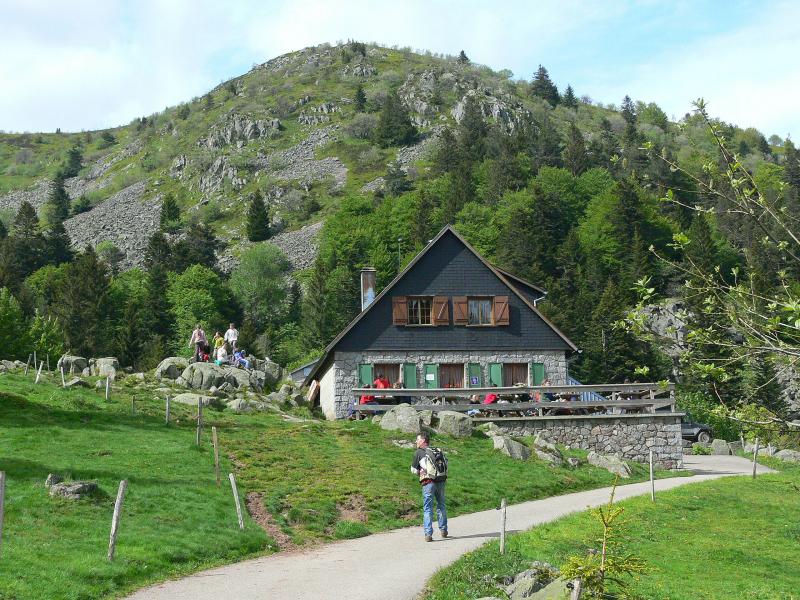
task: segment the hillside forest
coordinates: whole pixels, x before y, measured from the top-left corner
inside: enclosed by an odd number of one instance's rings
[[[445,224],[451,223],[489,261],[548,290],[540,309],[582,349],[570,366],[571,374],[584,383],[679,379],[684,403],[708,419],[755,397],[764,410],[785,413],[776,382],[777,364],[760,356],[730,364],[715,381],[687,369],[673,350],[621,325],[647,281],[654,302],[682,307],[689,330],[704,325],[706,296],[692,292],[682,265],[697,265],[723,282],[734,274],[766,298],[786,284],[780,254],[751,216],[738,214],[697,183],[696,178],[726,172],[717,143],[702,114],[691,112],[675,120],[655,103],[623,97],[618,105],[603,105],[552,79],[544,66],[524,80],[471,63],[465,52],[452,58],[351,42],[308,49],[268,62],[196,99],[109,131],[0,135],[0,194],[27,188],[44,179],[51,182],[45,201],[38,208],[27,202],[0,214],[0,344],[5,358],[25,360],[31,351],[55,357],[66,351],[85,356],[112,355],[136,370],[151,369],[167,355],[189,354],[189,333],[198,321],[211,333],[239,323],[241,346],[292,368],[313,359],[359,311],[358,278],[361,267],[374,266],[382,289]],[[64,224],[135,181],[145,181],[145,197],[162,199],[160,226],[151,232],[135,268],[122,268],[121,250],[111,240],[81,248],[73,246]],[[761,193],[786,214],[799,214],[800,156],[790,140],[712,120]],[[316,161],[335,157],[348,169],[345,182],[255,176],[251,166],[266,152],[284,151],[322,128],[335,133],[314,151]],[[239,180],[224,179],[212,193],[198,184],[212,160],[197,141],[232,114],[280,119],[270,134],[223,151],[228,165],[237,165]],[[324,220],[312,265],[298,270],[269,239],[277,234]],[[113,167],[110,186],[71,198],[66,184],[112,153],[135,149]],[[326,115],[309,119],[307,98],[336,104]],[[176,178],[175,157],[182,154],[194,166]],[[235,256],[235,267],[222,269],[218,258],[226,252]],[[797,273],[789,271],[790,285],[797,285]]]

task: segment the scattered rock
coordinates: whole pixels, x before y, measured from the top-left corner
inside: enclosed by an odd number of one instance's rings
[[[472,432],[472,419],[465,414],[452,411],[440,411],[438,414],[438,432],[458,438],[463,438],[470,437]]]
[[[736,455],[738,452],[743,451],[743,445],[741,441],[736,441],[732,442],[728,442],[728,446],[730,450],[731,454]]]
[[[193,406],[198,406],[198,403],[202,403],[203,406],[206,406],[215,402],[216,402],[216,399],[210,396],[191,393],[184,393],[174,396],[170,401]]]
[[[531,455],[531,451],[529,447],[521,443],[514,440],[510,437],[505,435],[497,435],[493,437],[494,448],[499,450],[506,455],[515,460],[527,460]]]
[[[113,357],[108,357],[104,358],[90,359],[89,365],[93,376],[107,377],[112,380],[116,380],[117,372],[120,368],[118,360]]]
[[[227,407],[235,412],[240,413],[247,413],[252,412],[257,408],[254,404],[247,400],[243,399],[235,399],[227,403]]]
[[[207,390],[213,387],[219,388],[222,384],[227,381],[225,369],[212,363],[191,363],[182,372],[181,377],[185,382],[186,387],[201,390]]]
[[[800,463],[800,451],[785,449],[777,452],[774,456],[779,459],[788,462],[796,463]]]
[[[416,446],[415,442],[406,440],[392,440],[393,445],[403,449],[414,449]]]
[[[587,457],[589,464],[605,469],[612,473],[617,475],[622,478],[629,478],[631,474],[631,468],[621,459],[612,455],[606,455],[591,451]]]
[[[558,453],[554,453],[538,448],[534,448],[534,451],[538,458],[554,466],[559,467],[563,465],[564,461],[563,457],[559,451],[555,451]]]
[[[711,443],[711,453],[714,455],[731,455],[731,450],[726,440],[718,439],[714,439]]]
[[[63,482],[54,484],[49,487],[49,493],[52,498],[58,496],[71,500],[79,500],[95,493],[99,489],[97,483],[88,481],[75,481],[73,482]]]
[[[413,433],[417,434],[421,432],[421,420],[419,414],[413,407],[407,404],[403,403],[386,412],[382,417],[380,425],[383,430],[397,430],[408,433]]]
[[[169,379],[175,381],[188,366],[188,359],[181,357],[168,357],[161,361],[154,371],[155,380]]]
[[[379,414],[375,414],[372,418],[372,423],[375,424],[380,424],[382,417],[383,416]]]
[[[64,355],[57,361],[56,369],[59,370],[63,367],[65,372],[69,374],[82,373],[88,366],[88,362],[86,358],[77,356],[68,355]]]
[[[87,382],[77,377],[75,377],[66,382],[66,388],[72,388],[76,387],[91,388],[91,385]]]
[[[47,477],[45,482],[45,486],[49,488],[50,487],[56,484],[63,482],[64,478],[57,474],[50,473]]]
[[[528,597],[528,600],[565,600],[569,597],[570,591],[567,587],[567,582],[561,578],[557,578],[545,586]]]
[[[499,435],[503,435],[502,431],[496,424],[492,422],[487,422],[489,423],[484,423],[478,426],[477,429],[482,432],[489,437],[493,437]]]
[[[419,414],[422,424],[429,427],[433,424],[434,415],[432,410],[425,410],[423,411],[419,411],[418,415]]]
[[[579,458],[574,457],[568,457],[566,460],[569,467],[574,468],[580,467],[581,461]]]

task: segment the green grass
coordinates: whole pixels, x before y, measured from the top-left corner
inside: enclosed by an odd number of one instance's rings
[[[762,600],[790,600],[800,598],[800,467],[770,461],[770,466],[782,469],[781,473],[761,476],[756,480],[746,477],[733,477],[687,486],[659,494],[655,505],[645,496],[619,503],[625,507],[623,534],[625,550],[645,559],[653,570],[632,585],[639,597],[651,600],[739,599]],[[532,560],[546,561],[557,566],[563,564],[568,556],[584,554],[600,534],[600,525],[592,514],[583,512],[508,538],[506,556],[500,556],[497,542],[490,543],[439,572],[430,582],[426,600],[473,598],[495,595],[504,597],[491,582],[524,570]]]
[[[312,418],[307,409],[296,409],[291,422],[274,413],[239,415],[209,408],[205,412],[206,430],[201,450],[195,447],[195,409],[173,404],[173,423],[164,425],[164,403],[154,391],[134,390],[132,377],[119,381],[107,403],[99,391],[83,389],[62,390],[54,376],[35,386],[30,375],[0,374],[0,469],[7,473],[6,515],[0,564],[0,597],[6,599],[115,597],[146,584],[276,549],[274,540],[246,515],[246,531],[238,531],[231,491],[224,478],[221,488],[215,486],[209,427],[218,426],[224,473],[235,470],[241,496],[258,492],[275,523],[297,544],[359,537],[373,532],[420,523],[420,487],[408,469],[413,451],[396,447],[392,440],[411,440],[413,435],[382,431],[370,422],[326,422]],[[586,465],[577,469],[553,468],[540,461],[516,462],[493,450],[492,441],[477,433],[469,439],[435,438],[450,457],[451,474],[448,486],[449,513],[455,515],[495,507],[503,496],[514,502],[607,485],[614,479],[608,472]],[[77,502],[50,499],[43,484],[49,472],[99,482],[100,498]],[[116,561],[106,561],[110,521],[119,480],[128,479],[129,485],[122,516]],[[646,468],[636,464],[634,479],[646,479]],[[137,395],[135,415],[130,409],[133,393]]]

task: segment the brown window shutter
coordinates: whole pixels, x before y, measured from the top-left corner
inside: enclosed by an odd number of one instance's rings
[[[454,325],[467,325],[469,320],[468,297],[453,297],[453,321]]]
[[[392,298],[392,303],[393,325],[406,325],[408,321],[408,317],[407,298],[404,296],[396,296]]]
[[[508,296],[495,296],[493,303],[493,310],[494,324],[497,326],[502,326],[509,325],[509,311]]]
[[[435,296],[433,299],[432,311],[433,311],[432,317],[433,325],[437,326],[440,325],[449,325],[449,300],[447,296]]]

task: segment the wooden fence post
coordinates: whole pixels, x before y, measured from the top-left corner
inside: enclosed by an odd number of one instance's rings
[[[170,420],[170,397],[168,394],[166,397],[165,424],[169,424]]]
[[[136,412],[135,403],[136,399],[135,395],[132,395],[131,402],[132,417],[133,416],[135,416]]]
[[[114,509],[112,520],[112,524],[109,543],[108,554],[108,560],[112,561],[114,557],[122,506],[127,485],[127,480],[122,480],[120,483]]]
[[[49,354],[46,355],[46,358],[47,370],[49,374],[51,371],[49,363]]]
[[[203,407],[202,400],[200,397],[198,400],[197,427],[196,434],[196,445],[199,447],[201,443],[202,421],[203,415]]]
[[[500,543],[500,554],[505,554],[506,523],[507,506],[505,498],[502,498],[500,507],[501,513]]]
[[[65,374],[64,371],[63,364],[60,368],[60,372],[62,383],[62,387],[65,388],[66,388]]]
[[[29,354],[26,364],[25,368],[24,375],[27,375],[32,357],[32,354]],[[35,367],[35,362],[34,364],[34,369]]]
[[[573,585],[570,596],[570,600],[580,600],[582,593],[582,580],[577,578],[571,581]]]
[[[654,459],[653,450],[649,450],[649,472],[651,488],[651,500],[655,503],[655,494],[654,471]]]
[[[242,512],[240,501],[234,475],[233,473],[229,473],[229,478],[232,490],[234,496],[237,514],[238,521],[240,530],[244,530],[244,526]]]
[[[759,439],[760,438],[756,437],[753,455],[753,459],[752,478],[755,479],[757,471],[757,457],[759,449]]]
[[[4,471],[0,471],[0,552],[2,549],[2,537],[4,518],[4,506],[5,488],[5,484],[6,476]]]
[[[33,353],[33,361],[34,369],[36,369],[36,366],[38,363],[36,350],[34,350]]]
[[[38,384],[40,379],[42,370],[44,365],[44,364],[43,360],[39,365],[35,381],[36,384]]]
[[[108,401],[110,396],[110,378],[108,377],[106,378],[105,387],[105,400]]]
[[[214,464],[215,468],[216,484],[218,488],[220,485],[220,480],[219,457],[219,451],[217,430],[216,426],[212,426],[212,438],[214,450]]]

